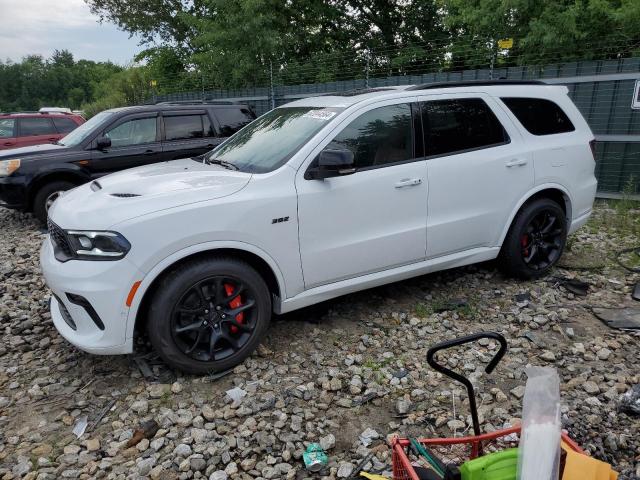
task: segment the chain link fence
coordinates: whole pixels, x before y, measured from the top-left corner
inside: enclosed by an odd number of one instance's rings
[[[575,60],[566,52],[547,52],[534,59],[540,62],[552,58],[563,58],[562,62],[526,64],[531,58],[506,48],[500,49],[497,42],[487,48],[470,48],[465,51],[444,45],[423,47],[408,60],[406,49],[390,49],[380,52],[362,51],[349,54],[338,53],[304,65],[265,64],[262,85],[235,89],[216,89],[208,82],[205,74],[192,74],[186,84],[183,76],[163,78],[157,84],[162,94],[155,93],[146,99],[148,103],[164,101],[233,101],[251,104],[258,115],[289,102],[314,95],[344,92],[358,89],[440,82],[499,79],[520,80],[542,80],[550,84],[567,85],[570,96],[585,117],[596,137],[597,143],[597,160],[596,173],[599,183],[599,195],[605,197],[636,196],[640,190],[640,48],[623,42],[616,46],[599,45],[574,53]],[[332,81],[299,82],[301,78],[320,79],[328,76]],[[476,65],[480,68],[457,69],[462,65]]]

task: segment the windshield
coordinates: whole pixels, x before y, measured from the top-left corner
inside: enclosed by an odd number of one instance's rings
[[[94,128],[111,116],[115,112],[107,111],[103,111],[75,129],[67,135],[57,142],[60,144],[66,146],[76,146],[83,142],[92,132]]]
[[[284,107],[275,109],[258,118],[204,157],[206,162],[226,164],[232,168],[251,173],[264,173],[272,171],[280,167],[296,153],[299,148],[340,112],[343,108],[291,107]]]

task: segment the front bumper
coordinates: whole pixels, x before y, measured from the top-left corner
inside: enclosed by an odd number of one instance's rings
[[[126,338],[128,309],[125,302],[130,289],[134,282],[143,278],[143,274],[126,258],[118,261],[86,261],[74,260],[62,263],[55,259],[52,245],[47,235],[41,249],[41,267],[47,284],[53,293],[50,304],[51,317],[57,330],[67,340],[80,349],[93,354],[126,354],[132,351],[132,338]],[[90,308],[72,302],[74,295],[83,297],[90,304]],[[98,315],[104,329],[99,328],[99,323],[92,316]],[[72,321],[65,319],[66,315],[70,316]]]
[[[7,177],[0,177],[0,206],[13,209],[24,210],[28,209],[28,199],[27,190],[24,183],[24,178],[20,176],[9,176]]]

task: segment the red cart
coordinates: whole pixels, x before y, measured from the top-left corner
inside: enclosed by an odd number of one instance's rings
[[[476,341],[482,338],[488,338],[496,340],[500,343],[500,349],[485,368],[485,372],[490,374],[507,351],[507,340],[500,334],[493,332],[483,332],[439,343],[431,348],[427,354],[427,361],[432,368],[465,385],[468,393],[474,432],[473,436],[446,438],[418,439],[419,444],[427,447],[446,465],[460,465],[466,461],[482,455],[518,446],[519,440],[520,426],[495,431],[481,435],[473,386],[467,378],[451,370],[436,362],[435,355],[438,351]],[[396,437],[392,441],[393,480],[420,480],[409,458],[408,454],[411,444],[409,439]],[[570,448],[582,454],[581,448],[563,431],[561,440]]]

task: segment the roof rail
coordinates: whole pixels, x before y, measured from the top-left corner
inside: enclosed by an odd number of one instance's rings
[[[240,103],[240,102],[228,100],[178,100],[174,101],[164,101],[156,102],[157,105],[236,105]]]
[[[539,80],[519,80],[498,79],[494,80],[473,80],[461,81],[441,82],[437,82],[414,85],[407,88],[406,91],[423,90],[442,88],[467,87],[468,86],[490,86],[513,85],[548,85],[544,82]]]

